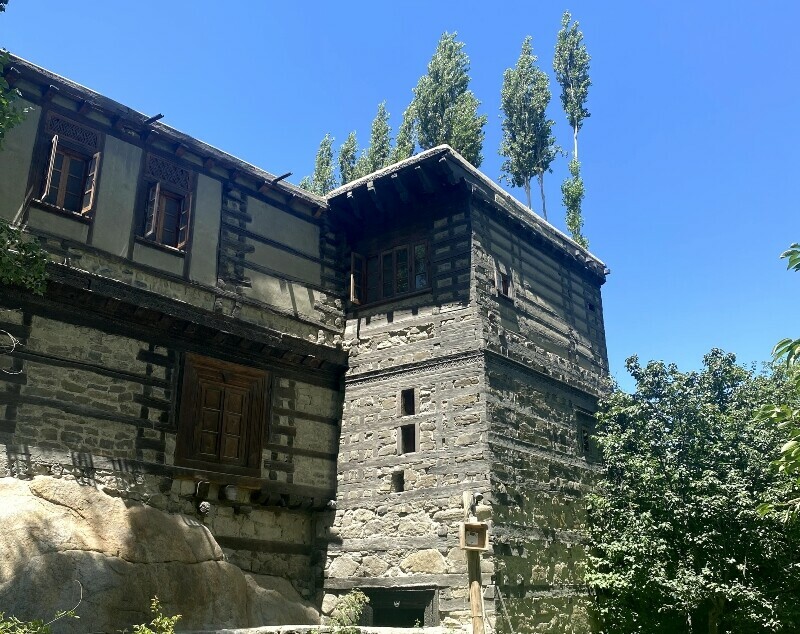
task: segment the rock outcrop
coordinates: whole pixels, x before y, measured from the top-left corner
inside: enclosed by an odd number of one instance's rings
[[[74,607],[82,590],[82,600],[77,612],[81,619],[59,621],[59,632],[116,631],[150,621],[149,602],[157,594],[166,614],[183,614],[179,629],[211,629],[318,623],[318,612],[298,595],[287,580],[250,575],[224,560],[224,554],[208,529],[200,522],[187,516],[171,514],[105,494],[97,489],[64,479],[38,477],[31,480],[0,478],[0,605],[5,612],[22,619],[49,618],[57,611]]]

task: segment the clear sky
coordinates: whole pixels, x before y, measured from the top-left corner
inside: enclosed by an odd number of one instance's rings
[[[457,31],[471,59],[472,88],[489,118],[482,169],[491,179],[499,178],[499,99],[503,70],[516,62],[523,37],[530,34],[542,68],[552,76],[552,54],[562,12],[568,8],[580,22],[591,58],[590,111],[579,140],[586,191],[584,213],[590,248],[612,271],[603,290],[611,374],[628,388],[623,359],[630,355],[674,362],[687,369],[698,366],[703,354],[715,346],[734,352],[744,362],[767,360],[772,345],[783,336],[800,336],[800,275],[788,273],[778,256],[792,241],[800,241],[798,202],[800,71],[800,3],[791,1],[623,2],[470,2],[406,0],[399,2],[298,2],[174,0],[80,0],[12,0],[0,20],[0,46],[147,114],[165,113],[164,122],[276,174],[292,171],[295,184],[310,171],[320,138],[329,131],[339,145],[352,129],[365,144],[378,102],[386,100],[395,130],[442,32]],[[559,185],[567,173],[565,158],[545,180],[550,221],[565,230]],[[572,138],[561,111],[557,86],[552,85],[551,114],[560,144],[569,148]]]

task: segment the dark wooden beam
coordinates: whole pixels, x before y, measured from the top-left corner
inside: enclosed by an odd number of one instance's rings
[[[409,190],[404,183],[400,173],[395,173],[391,175],[390,181],[396,192],[403,204],[409,204],[411,197]]]

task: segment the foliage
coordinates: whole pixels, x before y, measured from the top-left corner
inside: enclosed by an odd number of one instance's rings
[[[21,229],[11,226],[7,221],[0,219],[0,284],[5,284],[21,286],[39,295],[43,295],[46,284],[46,272],[47,254],[36,241],[24,241]]]
[[[371,128],[370,144],[359,160],[356,169],[358,177],[368,174],[386,167],[390,162],[391,146],[390,129],[388,121],[389,117],[384,101],[378,107],[378,111],[372,123]]]
[[[577,135],[581,127],[584,119],[591,115],[585,105],[591,83],[588,72],[590,59],[583,41],[583,36],[577,21],[571,24],[571,15],[567,10],[562,17],[561,28],[557,36],[553,65],[557,81],[561,86],[561,102],[574,135],[574,150],[573,159],[578,160]]]
[[[569,164],[570,177],[566,179],[561,185],[562,197],[563,203],[567,211],[566,216],[566,223],[574,241],[583,247],[588,249],[588,241],[582,233],[583,221],[581,209],[584,196],[584,185],[580,173],[580,163],[574,159]]]
[[[340,181],[342,185],[350,182],[361,176],[357,173],[356,166],[356,157],[358,150],[358,145],[355,130],[349,134],[347,138],[340,148],[338,157],[339,167]]]
[[[327,133],[320,143],[316,157],[314,171],[311,177],[304,177],[299,184],[300,187],[320,196],[324,196],[331,191],[336,188],[337,184],[334,172],[333,155],[332,143],[334,139]]]
[[[331,624],[337,634],[355,634],[362,614],[365,607],[369,602],[369,598],[359,589],[355,589],[342,596],[338,601],[331,619]]]
[[[594,495],[590,496],[590,529],[592,542],[587,580],[596,595],[598,616],[603,632],[661,634],[734,632],[741,633],[795,631],[800,627],[800,574],[800,526],[787,526],[773,516],[763,516],[756,511],[757,501],[780,499],[792,484],[786,476],[770,468],[769,455],[778,431],[753,419],[753,415],[763,403],[787,396],[789,387],[779,374],[758,375],[737,365],[733,356],[714,349],[706,357],[701,371],[682,373],[674,366],[653,361],[643,368],[634,356],[626,363],[637,384],[633,395],[616,390],[603,404],[599,418],[598,442],[606,460]]]
[[[770,404],[763,407],[757,416],[758,420],[768,422],[781,432],[781,444],[776,464],[779,470],[795,480],[797,488],[793,493],[800,493],[800,340],[787,338],[778,342],[772,351],[775,362],[783,362],[794,388],[790,400]],[[796,497],[791,495],[776,503],[765,502],[758,508],[762,513],[775,512],[786,521],[800,517],[800,494]],[[780,257],[787,260],[787,269],[800,272],[800,244],[794,243]]]
[[[444,33],[439,41],[435,52],[427,67],[427,74],[422,76],[414,89],[415,132],[417,141],[424,150],[443,144],[448,144],[478,168],[483,158],[481,153],[487,116],[477,114],[479,102],[469,88],[469,59],[463,49],[465,44],[456,40],[457,33]]]
[[[550,165],[559,152],[551,129],[555,122],[547,118],[546,109],[550,101],[549,79],[546,74],[536,66],[537,57],[533,53],[530,35],[524,39],[520,56],[515,67],[507,69],[504,74],[501,95],[501,109],[504,115],[502,123],[503,136],[500,148],[500,155],[506,157],[501,167],[506,179],[512,186],[523,187],[526,193],[528,207],[531,208],[531,180],[535,177],[539,178],[542,191],[542,215],[547,218],[543,186],[544,173],[551,171]]]
[[[73,610],[58,612],[52,620],[46,623],[42,620],[26,621],[22,621],[13,616],[6,617],[4,613],[0,611],[0,634],[52,634],[51,624],[62,618],[79,618]]]
[[[149,624],[142,624],[133,626],[133,630],[134,634],[174,634],[175,626],[178,621],[182,618],[182,615],[177,615],[170,617],[164,615],[162,607],[156,595],[151,601],[151,605],[150,610],[154,618]]]
[[[406,109],[403,114],[401,124],[399,128],[394,147],[391,154],[390,163],[398,162],[407,159],[413,155],[415,147],[415,127],[416,111],[413,101]]]
[[[8,0],[0,0],[0,12],[4,12],[7,4],[8,2]]]

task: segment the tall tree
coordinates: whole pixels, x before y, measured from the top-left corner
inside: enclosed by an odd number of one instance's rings
[[[327,133],[320,143],[318,151],[316,156],[314,172],[310,177],[304,177],[298,186],[322,197],[337,187],[337,183],[334,171],[333,153],[332,146],[334,138]]]
[[[785,370],[794,388],[788,398],[765,405],[756,417],[760,420],[768,422],[781,432],[780,440],[779,457],[776,463],[780,471],[786,474],[794,480],[796,488],[777,503],[764,502],[760,508],[762,512],[774,512],[785,520],[800,520],[800,339],[787,338],[778,342],[773,349],[774,362],[785,362]],[[795,272],[800,271],[800,244],[794,243],[780,257],[787,260],[787,268]]]
[[[502,124],[503,136],[500,148],[500,155],[506,157],[501,167],[506,179],[512,186],[524,188],[528,207],[532,209],[531,196],[531,182],[534,177],[538,177],[542,202],[542,215],[547,218],[543,181],[545,172],[551,171],[551,163],[559,152],[552,131],[553,121],[547,118],[546,110],[551,98],[548,75],[536,66],[537,59],[532,50],[532,40],[529,36],[524,39],[520,56],[515,67],[507,69],[504,74],[501,95],[501,107],[504,117]]]
[[[582,127],[584,119],[590,116],[586,103],[591,82],[589,75],[589,66],[590,58],[583,43],[583,35],[579,28],[578,21],[571,23],[572,17],[567,10],[562,17],[561,28],[557,37],[553,65],[557,80],[561,87],[561,102],[569,123],[573,130],[573,155],[570,164],[570,177],[562,185],[563,202],[567,210],[567,225],[575,241],[587,248],[588,242],[581,232],[583,224],[581,205],[584,193],[584,188],[578,160],[578,132]]]
[[[398,162],[406,159],[412,156],[415,148],[415,124],[416,114],[413,100],[403,113],[401,124],[399,128],[394,147],[391,153],[390,159],[390,163]]]
[[[457,33],[444,33],[439,41],[435,52],[427,68],[427,74],[422,76],[414,89],[414,103],[417,140],[422,149],[428,149],[441,144],[448,144],[478,168],[482,161],[483,129],[487,120],[486,115],[479,115],[477,111],[480,103],[469,89],[469,59],[464,50],[464,44],[456,40]]]
[[[569,123],[573,130],[573,139],[574,143],[573,158],[578,161],[578,132],[581,128],[584,119],[589,117],[590,113],[586,108],[586,102],[591,81],[589,77],[589,65],[590,59],[583,41],[583,36],[577,21],[570,24],[572,18],[570,12],[566,11],[562,18],[561,28],[557,36],[553,66],[557,80],[561,87],[561,101]]]
[[[346,184],[358,178],[356,167],[357,161],[358,145],[355,130],[349,134],[347,138],[340,148],[338,157],[340,180],[342,185]]]
[[[605,401],[598,419],[598,440],[604,460],[595,492],[590,498],[591,546],[587,581],[594,591],[603,632],[665,634],[787,632],[800,630],[800,576],[796,572],[800,559],[800,525],[787,526],[774,516],[761,516],[756,510],[758,501],[781,499],[791,483],[789,478],[771,468],[770,453],[779,431],[753,419],[758,407],[784,395],[788,387],[779,376],[760,376],[736,364],[733,356],[714,349],[704,359],[701,371],[682,373],[673,365],[653,361],[643,368],[634,356],[626,364],[637,384],[633,395],[618,390]]]
[[[372,123],[370,141],[369,145],[359,161],[361,164],[358,171],[360,176],[368,174],[383,168],[389,164],[391,151],[391,142],[389,122],[389,115],[387,111],[385,101],[379,104],[377,113]]]

